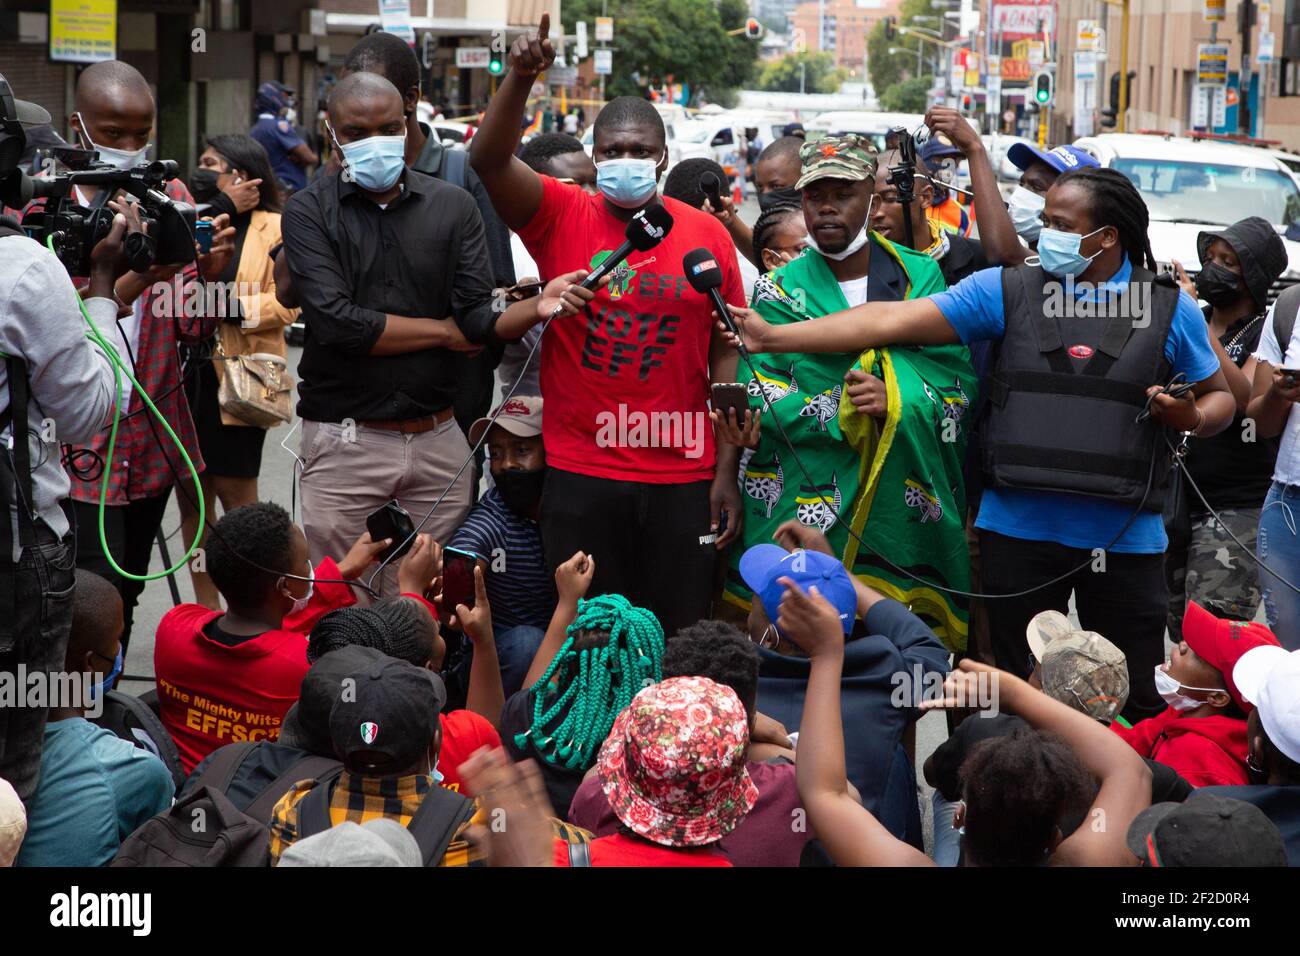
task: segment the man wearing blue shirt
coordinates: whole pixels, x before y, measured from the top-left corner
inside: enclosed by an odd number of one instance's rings
[[[258,116],[248,134],[265,148],[276,176],[289,193],[302,189],[307,185],[306,167],[318,164],[319,157],[299,136],[289,115],[291,89],[275,81],[264,83],[259,87],[255,100]]]
[[[1154,671],[1162,662],[1166,589],[1162,567],[1167,541],[1160,512],[1169,465],[1165,440],[1171,431],[1210,436],[1230,424],[1235,406],[1212,350],[1204,321],[1191,298],[1154,279],[1145,203],[1128,178],[1110,169],[1086,169],[1063,175],[1047,195],[1037,264],[978,272],[943,294],[902,303],[877,303],[789,326],[769,326],[748,310],[736,310],[746,343],[754,351],[840,351],[898,344],[996,341],[998,350],[989,405],[981,421],[986,487],[977,522],[986,594],[989,617],[997,666],[1024,675],[1029,668],[1025,631],[1033,614],[1046,609],[1066,610],[1073,591],[1082,628],[1099,632],[1126,651],[1132,690],[1123,716],[1138,720],[1164,709],[1154,685]],[[1177,398],[1160,390],[1179,374],[1194,387]],[[1138,421],[1149,402],[1150,421]]]

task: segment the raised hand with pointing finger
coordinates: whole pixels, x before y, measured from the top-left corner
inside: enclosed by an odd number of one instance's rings
[[[516,39],[510,50],[509,57],[513,71],[526,77],[534,77],[548,69],[553,63],[556,57],[556,51],[548,38],[550,23],[549,13],[544,13],[541,18],[536,36],[530,37],[526,34]]]

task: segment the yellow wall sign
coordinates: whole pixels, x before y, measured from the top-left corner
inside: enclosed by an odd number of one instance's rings
[[[50,57],[51,61],[89,63],[115,59],[116,54],[117,14],[117,0],[51,0],[49,25]]]

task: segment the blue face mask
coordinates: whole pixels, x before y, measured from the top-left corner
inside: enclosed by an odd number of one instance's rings
[[[654,195],[658,180],[657,160],[621,158],[602,161],[596,165],[598,190],[611,202],[620,207],[634,209],[640,207]]]
[[[120,648],[115,658],[111,671],[96,685],[90,690],[89,695],[92,701],[101,698],[107,691],[111,689],[116,679],[122,672],[124,660],[123,653]]]
[[[1101,231],[1100,228],[1086,235],[1082,235],[1043,227],[1039,235],[1037,247],[1039,263],[1045,271],[1056,277],[1077,276],[1082,273],[1093,259],[1100,255],[1101,249],[1092,256],[1085,256],[1080,253],[1081,244],[1083,240]]]
[[[397,182],[405,166],[405,134],[389,136],[373,136],[344,145],[337,144],[341,153],[345,177],[351,177],[361,188],[373,192],[385,192]]]

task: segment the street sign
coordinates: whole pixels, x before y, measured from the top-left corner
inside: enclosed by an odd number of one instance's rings
[[[1226,0],[1204,0],[1203,13],[1203,19],[1208,22],[1211,21],[1223,21],[1225,17]]]
[[[1001,57],[997,55],[988,55],[987,60],[987,76],[986,85],[989,113],[996,113],[1000,109],[1001,95]]]
[[[382,30],[399,37],[414,48],[416,39],[411,21],[410,0],[379,0],[378,5]]]
[[[965,78],[965,57],[966,51],[962,49],[954,49],[952,53],[951,65],[949,79],[949,92],[953,94],[959,94]]]
[[[1028,41],[1028,60],[1030,67],[1036,69],[1043,66],[1045,61],[1045,44],[1039,40]]]
[[[546,73],[547,82],[556,85],[570,87],[575,86],[577,79],[578,71],[576,66],[553,66]]]
[[[487,68],[491,59],[491,52],[489,47],[456,47],[456,68]]]
[[[1189,125],[1193,129],[1209,129],[1209,108],[1210,90],[1198,84],[1193,84]]]
[[[608,75],[612,73],[612,50],[606,49],[597,49],[594,53],[594,73],[598,75]]]
[[[1256,59],[1257,64],[1263,65],[1273,63],[1275,56],[1275,34],[1271,32],[1260,32],[1258,51]]]
[[[588,40],[587,23],[584,21],[579,21],[576,25],[576,59],[580,61],[586,59],[588,55]]]
[[[52,61],[63,62],[90,63],[113,60],[117,52],[118,10],[116,0],[50,0],[49,56]]]
[[[1090,52],[1075,52],[1074,57],[1074,135],[1078,137],[1093,135],[1094,113],[1096,105],[1096,95],[1097,77],[1096,56]]]
[[[1197,82],[1202,86],[1227,86],[1229,48],[1228,44],[1197,44]]]
[[[596,17],[595,34],[595,40],[598,42],[612,42],[614,21],[612,17]]]
[[[1226,87],[1218,87],[1211,90],[1212,106],[1211,104],[1212,123],[1215,128],[1226,126],[1227,91]]]
[[[1077,25],[1076,42],[1076,52],[1095,53],[1104,49],[1104,34],[1100,27],[1099,21],[1093,20],[1080,20]]]

